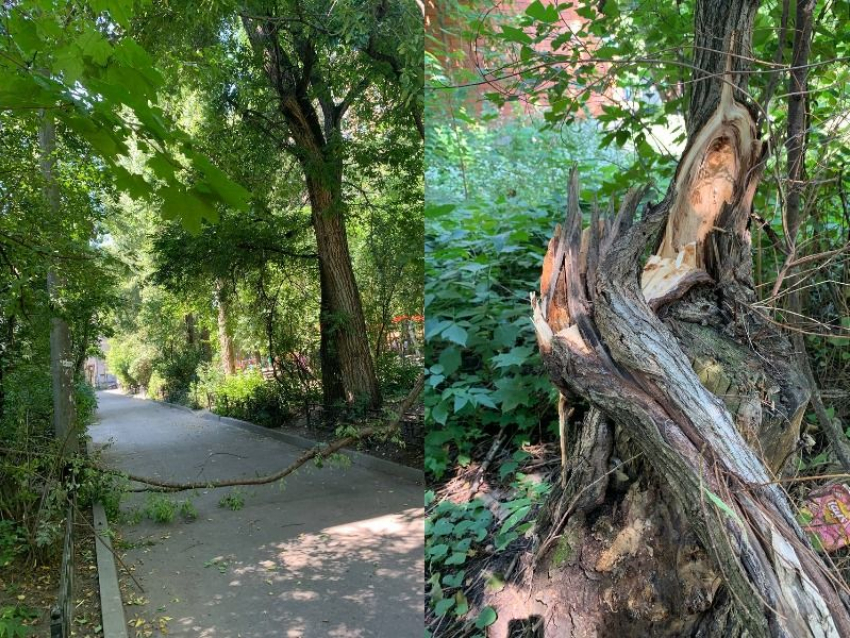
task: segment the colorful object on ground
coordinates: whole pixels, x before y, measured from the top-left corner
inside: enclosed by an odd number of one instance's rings
[[[800,509],[800,522],[809,536],[815,548],[820,551],[832,552],[850,544],[850,487],[843,484],[835,484],[811,493],[803,503]]]

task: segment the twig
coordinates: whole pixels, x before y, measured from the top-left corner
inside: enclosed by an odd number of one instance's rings
[[[504,425],[494,440],[489,450],[482,463],[478,469],[474,480],[472,484],[470,494],[474,497],[489,466],[491,464],[502,444],[506,426]]]

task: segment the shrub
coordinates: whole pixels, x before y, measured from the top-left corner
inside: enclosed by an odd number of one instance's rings
[[[75,403],[76,417],[78,421],[82,426],[86,426],[94,422],[97,406],[97,400],[94,388],[83,379],[77,379],[75,386],[74,399]]]
[[[268,427],[277,427],[293,413],[290,404],[281,393],[277,383],[265,380],[260,370],[246,370],[233,375],[225,375],[215,369],[207,369],[201,372],[199,382],[193,390],[206,401],[211,410],[217,414],[253,422]]]
[[[168,523],[173,522],[178,505],[168,497],[158,494],[152,494],[147,497],[144,509],[145,516],[154,521],[160,523]]]
[[[154,363],[154,368],[158,373],[162,380],[160,388],[161,397],[165,400],[173,403],[190,404],[189,398],[191,386],[198,381],[198,370],[205,356],[203,349],[198,346],[186,346],[185,349],[173,351],[167,354],[161,355]]]
[[[416,379],[422,370],[422,362],[411,359],[405,359],[395,352],[382,352],[376,362],[377,372],[383,393],[386,398],[405,394],[410,391]]]
[[[153,399],[161,400],[164,396],[165,380],[158,371],[154,371],[151,376],[147,388],[147,397]]]
[[[142,386],[148,383],[153,367],[150,350],[142,344],[134,337],[110,339],[109,348],[106,353],[106,360],[108,368],[115,374],[122,387],[129,388]]]
[[[232,489],[230,493],[222,497],[218,502],[218,506],[222,508],[228,508],[233,511],[237,511],[243,508],[245,500],[242,492],[238,487]]]
[[[53,412],[50,371],[46,365],[21,365],[4,377],[4,400],[0,417],[0,443],[4,449],[0,454],[0,519],[15,521],[14,539],[20,551],[38,559],[48,559],[58,551],[67,507],[67,496],[71,490],[76,490],[84,500],[95,474],[90,469],[85,477],[79,470],[81,459],[68,458],[73,470],[67,475],[60,475],[55,456],[60,451],[60,444],[53,436],[52,416]],[[79,379],[75,384],[76,426],[84,433],[85,427],[93,421],[97,405],[93,388]],[[0,532],[0,562],[9,560],[12,535],[7,525]]]

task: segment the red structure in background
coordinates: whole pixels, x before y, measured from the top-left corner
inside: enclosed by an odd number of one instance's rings
[[[481,61],[483,47],[489,46],[493,53],[498,53],[493,47],[482,42],[465,40],[460,34],[461,26],[444,9],[440,0],[428,0],[425,5],[425,30],[432,37],[426,40],[426,48],[438,59],[449,76],[468,77],[470,72],[478,77],[475,81],[489,80],[468,88],[466,102],[478,112],[486,93],[498,92],[509,95],[512,82],[508,80],[498,81],[482,75],[481,71],[485,66]],[[613,87],[601,81],[591,92],[585,106],[588,114],[592,116],[601,115],[604,104],[611,104],[615,99]],[[504,16],[521,16],[534,0],[505,0],[494,5],[481,8],[481,18],[494,13]],[[569,47],[579,47],[582,51],[580,60],[590,60],[600,43],[596,37],[584,35],[570,40],[555,53],[570,53]],[[559,11],[558,31],[577,33],[588,20],[578,15],[573,6]],[[543,53],[553,53],[551,36],[534,45],[534,49]],[[546,106],[545,97],[541,97],[536,106],[523,101],[525,112],[531,113],[541,106]],[[600,75],[605,75],[610,64],[593,62]],[[502,115],[508,117],[515,113],[514,107],[509,104],[502,108]],[[445,55],[447,51],[463,51],[463,56]],[[540,0],[545,5],[558,5],[551,0]],[[573,93],[578,94],[583,90],[577,87]],[[432,39],[440,40],[440,44],[436,46]],[[462,70],[468,73],[456,73]]]

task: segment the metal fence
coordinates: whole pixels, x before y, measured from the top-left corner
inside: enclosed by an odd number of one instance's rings
[[[73,571],[74,549],[73,536],[75,508],[72,502],[68,507],[64,537],[59,589],[56,603],[51,610],[51,638],[70,638],[73,612]]]

